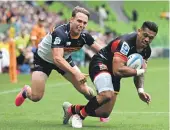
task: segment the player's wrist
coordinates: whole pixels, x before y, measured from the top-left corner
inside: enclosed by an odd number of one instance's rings
[[[145,69],[136,69],[136,75],[139,76],[145,73]]]
[[[144,88],[138,88],[137,90],[139,94],[142,93],[144,93]]]

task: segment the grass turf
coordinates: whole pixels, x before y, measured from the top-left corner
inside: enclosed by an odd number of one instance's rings
[[[168,130],[168,123],[169,111],[168,107],[169,99],[169,89],[168,85],[169,73],[169,67],[168,59],[151,59],[148,64],[148,69],[145,78],[145,91],[151,94],[152,98],[152,102],[149,106],[141,101],[138,97],[137,93],[133,84],[133,78],[128,78],[121,80],[121,90],[114,108],[112,113],[110,116],[110,122],[106,123],[100,123],[98,118],[88,117],[84,122],[83,130],[135,130]],[[20,107],[16,107],[14,104],[15,97],[20,89],[24,84],[30,84],[30,75],[18,75],[18,84],[10,84],[8,75],[0,74],[0,130],[52,130],[69,130],[74,129],[69,125],[62,125],[62,119],[63,113],[61,105],[65,101],[69,101],[74,104],[85,104],[87,103],[86,99],[73,88],[71,84],[66,81],[60,75],[53,71],[47,82],[46,90],[45,94],[43,98],[40,102],[35,103],[28,100]],[[82,71],[87,73],[88,68],[82,68]],[[88,79],[88,84],[92,86],[90,79]]]

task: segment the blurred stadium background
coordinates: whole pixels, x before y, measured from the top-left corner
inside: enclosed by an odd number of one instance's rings
[[[68,22],[71,15],[71,9],[78,5],[87,8],[91,14],[87,29],[98,42],[99,43],[105,45],[112,39],[122,34],[134,31],[140,27],[143,21],[150,20],[156,22],[159,27],[159,31],[151,46],[152,48],[152,53],[145,79],[145,90],[150,93],[152,97],[152,103],[148,106],[140,101],[137,95],[131,78],[122,80],[122,84],[121,91],[111,117],[110,122],[105,124],[101,123],[95,118],[89,118],[85,120],[85,126],[83,129],[95,129],[137,130],[168,130],[169,104],[169,37],[169,17],[170,19],[169,5],[169,1],[86,1],[17,1],[0,1],[0,129],[4,130],[35,129],[40,129],[44,130],[49,129],[63,129],[73,129],[69,126],[62,126],[62,110],[61,106],[64,101],[69,101],[73,103],[85,103],[87,102],[82,95],[75,91],[73,87],[62,78],[59,74],[53,73],[52,74],[47,82],[46,93],[42,101],[35,104],[29,101],[19,108],[14,107],[14,99],[17,93],[24,84],[30,84],[30,75],[32,67],[33,55],[38,43],[42,38],[53,26]],[[72,57],[76,63],[81,68],[83,72],[88,73],[89,51],[93,52],[86,47],[77,52],[73,53]],[[16,67],[15,71],[17,80],[16,83],[12,83],[9,76],[10,60],[10,46],[15,43],[15,54],[17,58]],[[93,86],[89,78],[88,84],[93,87]]]

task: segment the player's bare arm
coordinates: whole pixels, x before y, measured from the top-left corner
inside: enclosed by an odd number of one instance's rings
[[[144,91],[144,74],[143,74],[139,76],[135,76],[134,79],[134,83],[136,88],[138,92],[138,94],[141,100],[147,103],[148,105],[151,101],[151,96],[147,93]],[[143,68],[146,69],[147,67],[146,60],[144,60],[144,61],[143,65],[144,63]]]
[[[122,54],[119,54],[120,56],[117,56],[117,55],[113,57],[112,67],[113,69],[113,74],[116,76],[123,77],[127,77],[136,76],[137,74],[137,70],[131,68],[126,66],[126,60],[124,60],[124,59],[120,57]]]
[[[69,72],[79,81],[83,81],[81,80],[85,81],[86,78],[84,74],[80,73],[78,73],[74,68],[73,70],[73,66],[72,68],[69,63],[63,58],[64,53],[64,49],[62,48],[53,48],[52,51],[54,61],[57,66],[58,67],[63,70],[67,72]]]
[[[134,79],[134,83],[139,93],[145,92],[144,91],[144,86],[143,88],[144,84],[144,74],[143,74],[139,76],[135,76]],[[147,68],[147,60],[143,59],[143,63],[142,68],[145,69]]]
[[[91,47],[94,51],[99,52],[104,46],[101,45],[95,41],[94,44],[91,45]]]
[[[88,56],[92,58],[96,52],[99,52],[104,46],[101,45],[95,41],[90,47],[92,48],[90,49],[89,49],[86,47],[85,46],[82,48],[85,53],[89,55]]]
[[[64,53],[64,49],[62,48],[54,48],[52,49],[53,59],[54,61],[57,66],[58,67],[63,70],[67,72],[69,72],[73,74],[74,74],[74,72],[72,68],[69,64],[63,57]]]
[[[144,74],[143,74],[139,76],[135,76],[134,79],[134,83],[138,91],[139,89],[140,92],[138,93],[143,92],[144,92],[144,87],[143,89],[144,83]],[[147,62],[144,58],[143,61],[143,63],[142,68],[145,69],[147,68]]]

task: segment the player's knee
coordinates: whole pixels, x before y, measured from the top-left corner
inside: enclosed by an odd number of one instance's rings
[[[31,99],[33,102],[37,102],[41,100],[42,98],[42,96],[37,95],[33,95],[32,94]]]
[[[105,91],[103,92],[102,92],[98,95],[101,95],[104,100],[107,101],[109,101],[113,98],[114,94],[113,96],[113,91]]]

